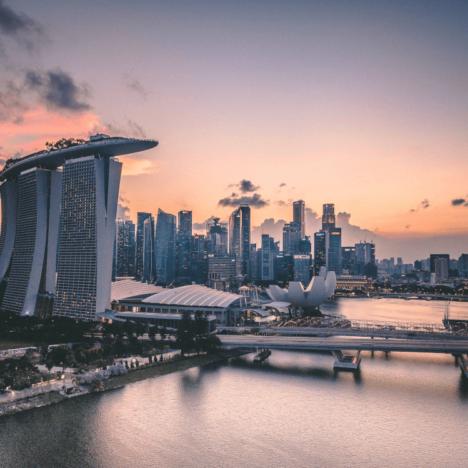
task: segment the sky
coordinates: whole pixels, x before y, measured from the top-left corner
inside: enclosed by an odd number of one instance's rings
[[[156,149],[119,158],[124,164],[120,193],[120,215],[136,220],[136,212],[192,210],[197,229],[213,215],[225,220],[241,201],[252,206],[253,240],[258,242],[262,231],[280,240],[283,223],[292,221],[292,201],[303,199],[307,207],[308,235],[319,229],[323,203],[334,203],[339,225],[343,228],[343,246],[366,239],[376,241],[376,258],[401,257],[407,263],[434,253],[448,253],[455,257],[468,252],[468,53],[468,4],[467,0],[360,1],[309,1],[137,0],[132,1],[0,0],[0,162],[44,148],[45,142],[65,137],[83,138],[100,131],[111,135],[152,138],[160,141]]]

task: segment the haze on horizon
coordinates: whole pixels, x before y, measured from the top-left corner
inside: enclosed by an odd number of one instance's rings
[[[100,131],[113,135],[154,138],[161,142],[155,150],[120,159],[125,163],[121,187],[121,213],[135,220],[137,211],[157,212],[158,207],[175,214],[182,209],[191,209],[198,224],[215,215],[225,220],[240,201],[251,203],[255,241],[262,229],[274,236],[283,221],[292,221],[292,200],[305,199],[308,212],[309,235],[319,225],[322,203],[334,203],[344,230],[344,245],[375,237],[378,258],[402,256],[406,263],[433,253],[449,253],[455,257],[468,252],[468,189],[466,185],[468,142],[468,3],[464,1],[327,1],[149,1],[62,1],[0,0],[0,160],[42,149],[45,142],[65,137],[83,138]]]

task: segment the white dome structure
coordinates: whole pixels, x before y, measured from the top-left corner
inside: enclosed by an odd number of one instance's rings
[[[332,271],[327,273],[327,277],[326,278],[319,276],[313,277],[309,285],[305,290],[301,282],[289,282],[289,289],[282,289],[278,286],[272,284],[266,291],[271,299],[274,301],[290,303],[292,307],[318,307],[322,302],[331,298],[336,288],[336,273]]]

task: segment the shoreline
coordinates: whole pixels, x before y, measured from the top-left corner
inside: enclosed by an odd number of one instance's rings
[[[0,417],[10,415],[29,410],[59,403],[77,397],[91,393],[97,393],[108,391],[124,387],[129,384],[145,380],[151,378],[162,376],[196,367],[202,366],[216,362],[220,362],[233,357],[237,357],[254,352],[253,348],[241,348],[230,350],[221,350],[216,354],[193,355],[185,358],[151,365],[131,370],[126,374],[116,376],[102,381],[104,388],[96,392],[93,392],[89,386],[89,391],[68,396],[64,395],[57,391],[51,392],[41,395],[23,399],[10,403],[0,405]]]

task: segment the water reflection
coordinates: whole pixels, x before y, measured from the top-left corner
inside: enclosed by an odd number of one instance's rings
[[[264,363],[253,364],[254,354],[135,383],[114,391],[72,399],[65,403],[7,417],[0,418],[0,466],[4,468],[31,467],[125,467],[130,466],[167,468],[191,466],[196,468],[215,467],[236,468],[243,466],[278,468],[287,466],[302,467],[320,466],[373,467],[417,466],[457,467],[466,465],[466,423],[468,416],[468,380],[463,377],[455,359],[450,355],[368,352],[361,353],[362,361],[360,372],[333,371],[333,356],[323,353],[274,351]],[[350,300],[349,312],[363,316],[375,314],[374,303],[379,303],[378,310],[385,311],[390,306],[383,301],[354,300]],[[400,317],[408,313],[414,303],[402,300],[395,313]],[[437,315],[431,304],[415,305],[426,310],[426,322]],[[346,302],[341,301],[338,307],[346,309]]]

